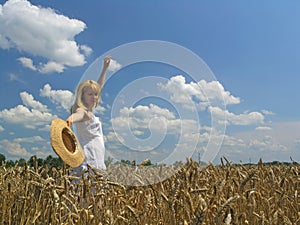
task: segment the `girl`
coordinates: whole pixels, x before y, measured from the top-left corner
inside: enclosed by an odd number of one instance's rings
[[[105,149],[101,122],[98,117],[95,116],[93,112],[95,108],[99,103],[101,99],[100,96],[103,88],[106,75],[106,71],[110,63],[111,56],[106,56],[104,60],[103,67],[101,74],[97,82],[90,80],[83,81],[77,88],[75,102],[71,109],[71,114],[66,121],[70,128],[74,122],[77,132],[77,136],[79,143],[80,143],[85,154],[85,159],[83,163],[77,168],[73,168],[73,172],[74,172],[80,175],[83,170],[87,170],[87,165],[97,169],[106,169],[104,162]]]

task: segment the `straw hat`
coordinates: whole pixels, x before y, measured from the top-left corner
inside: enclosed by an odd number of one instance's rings
[[[53,149],[58,156],[67,164],[72,167],[77,167],[83,163],[85,156],[80,144],[72,131],[70,127],[68,127],[66,121],[58,118],[52,121],[51,126],[50,134],[51,144]]]

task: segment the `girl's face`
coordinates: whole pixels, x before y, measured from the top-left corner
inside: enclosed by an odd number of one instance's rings
[[[98,99],[99,96],[98,95],[91,87],[87,87],[83,89],[83,100],[84,104],[88,107],[89,110],[91,110],[96,106]]]

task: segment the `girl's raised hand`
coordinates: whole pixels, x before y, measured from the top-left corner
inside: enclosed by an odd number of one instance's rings
[[[111,55],[110,57],[109,55],[105,57],[104,60],[104,67],[107,68],[108,68],[109,65],[111,60]]]

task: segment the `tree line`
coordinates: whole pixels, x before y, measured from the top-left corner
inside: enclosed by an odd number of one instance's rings
[[[6,156],[0,153],[0,165],[1,167],[4,163],[6,167],[6,168],[11,167],[13,167],[17,165],[23,167],[27,164],[27,165],[32,167],[35,166],[46,166],[46,165],[50,167],[54,166],[55,167],[62,167],[63,165],[63,161],[58,157],[54,157],[51,155],[47,156],[45,159],[41,158],[39,158],[35,155],[31,156],[28,161],[23,158],[21,158],[17,160],[6,160]]]
[[[58,167],[63,167],[64,163],[62,159],[59,157],[54,157],[51,155],[47,156],[45,159],[41,158],[39,158],[35,155],[31,156],[27,161],[23,158],[18,159],[20,160],[6,160],[6,156],[0,153],[0,165],[1,167],[4,163],[6,168],[11,167],[13,167],[17,165],[23,167],[27,164],[28,166],[32,167],[36,166],[41,167],[39,166]],[[131,161],[127,160],[121,160],[121,163],[129,165],[134,166],[136,165],[135,160]],[[107,167],[112,164],[113,164],[113,159],[109,156],[105,161],[105,163]],[[148,159],[143,162],[139,165],[148,166],[153,165],[150,159]]]
[[[31,156],[27,162],[24,158],[20,158],[19,160],[6,160],[6,156],[0,153],[0,165],[1,167],[4,163],[6,168],[11,167],[13,167],[17,165],[23,167],[27,164],[28,166],[33,167],[38,166],[38,167],[42,166],[55,167],[61,167],[65,166],[63,160],[59,157],[54,157],[51,155],[47,156],[45,159],[41,158],[39,158],[35,155]],[[157,164],[153,164],[150,159],[147,159],[142,162],[138,164],[137,164],[135,160],[132,161],[123,159],[118,162],[114,162],[113,164],[113,158],[109,157],[105,160],[105,164],[108,168],[111,165],[120,163],[125,164],[131,166],[135,166],[139,165],[146,166],[154,166]],[[274,165],[283,164],[287,165],[294,164],[299,165],[299,163],[291,159],[291,162],[281,162],[277,161],[267,162],[261,162],[261,164],[266,165]],[[257,164],[245,163],[247,164],[242,164],[245,165],[253,165]],[[205,163],[201,162],[199,162],[199,164],[203,165],[207,165]],[[175,162],[175,164],[177,163],[181,163],[179,162]]]

